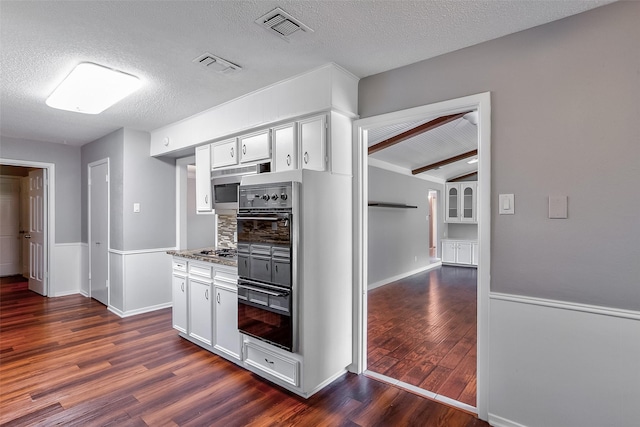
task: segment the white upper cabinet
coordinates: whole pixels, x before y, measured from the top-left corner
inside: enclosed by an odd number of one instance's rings
[[[259,132],[254,133],[242,136],[238,138],[240,150],[240,162],[243,163],[255,162],[261,160],[270,159],[271,155],[271,151],[270,130],[266,129]]]
[[[238,164],[239,156],[236,137],[211,144],[211,167],[216,168],[235,165]]]
[[[477,182],[461,182],[457,183],[445,183],[445,222],[456,222],[477,223]]]
[[[273,147],[273,162],[272,164],[275,171],[293,170],[298,168],[297,124],[295,122],[272,128]]]
[[[209,212],[212,210],[211,195],[211,183],[210,179],[211,167],[211,162],[210,145],[198,146],[195,151],[196,155],[196,210],[199,212]]]
[[[298,122],[300,147],[300,164],[301,168],[322,171],[326,170],[326,116],[322,115],[306,119]]]

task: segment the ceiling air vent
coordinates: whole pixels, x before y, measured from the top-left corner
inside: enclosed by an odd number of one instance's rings
[[[276,8],[262,17],[258,18],[255,22],[264,28],[269,32],[287,41],[290,41],[290,36],[295,35],[296,33],[300,34],[300,31],[305,32],[313,32],[313,30],[304,24],[294,18],[280,8]]]
[[[234,64],[222,58],[207,52],[204,53],[193,60],[193,62],[202,66],[210,70],[220,73],[226,74],[234,72],[243,69],[238,65]]]

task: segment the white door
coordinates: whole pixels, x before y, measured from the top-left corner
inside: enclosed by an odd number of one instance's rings
[[[109,207],[108,190],[108,177],[109,171],[107,162],[101,163],[89,166],[89,245],[90,267],[89,275],[90,283],[90,296],[103,304],[108,305],[108,211]]]
[[[29,172],[29,215],[30,217],[28,230],[24,237],[29,239],[29,275],[28,279],[29,283],[29,289],[42,295],[46,295],[45,269],[46,227],[45,213],[46,207],[45,186],[46,172],[43,168]]]
[[[29,276],[30,262],[29,251],[30,247],[29,243],[29,239],[25,239],[24,237],[29,227],[29,221],[30,217],[29,210],[29,177],[27,176],[22,178],[21,177],[20,214],[20,230],[22,250],[22,273],[23,277],[28,278]]]
[[[21,246],[22,240],[20,232],[20,182],[19,178],[9,177],[0,177],[0,276],[6,276],[20,274],[22,270],[21,261]]]

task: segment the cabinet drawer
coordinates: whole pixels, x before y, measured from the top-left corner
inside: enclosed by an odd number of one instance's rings
[[[298,371],[299,362],[261,347],[251,342],[245,342],[245,363],[250,366],[279,379],[291,385],[298,386]]]
[[[173,270],[175,271],[186,272],[187,270],[187,263],[188,262],[184,261],[173,260]]]
[[[189,263],[189,274],[192,275],[204,278],[212,279],[212,270],[211,266],[201,265],[199,264]]]

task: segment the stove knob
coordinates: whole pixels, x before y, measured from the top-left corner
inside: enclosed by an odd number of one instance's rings
[[[276,200],[278,199],[278,195],[275,193],[271,195],[271,199],[275,201]]]
[[[280,197],[282,200],[286,200],[288,199],[288,195],[286,193],[282,193]]]
[[[264,201],[268,201],[270,198],[271,197],[267,194],[264,194],[262,197],[262,198]]]

